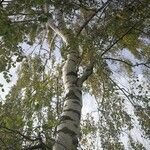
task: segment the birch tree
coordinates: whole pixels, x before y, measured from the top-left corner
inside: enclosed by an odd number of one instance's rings
[[[79,146],[79,139],[82,139],[81,131],[86,131],[80,129],[82,102],[82,94],[88,92],[96,97],[98,107],[98,111],[102,116],[100,130],[102,149],[124,149],[118,140],[124,125],[127,125],[128,130],[132,129],[131,116],[123,110],[124,101],[116,93],[116,91],[122,92],[135,109],[140,109],[141,113],[136,115],[141,118],[144,134],[147,139],[149,129],[146,121],[142,120],[142,116],[149,116],[145,110],[148,109],[148,92],[145,90],[145,97],[138,98],[134,95],[129,94],[118,85],[113,76],[116,74],[113,67],[119,67],[120,73],[127,73],[130,78],[136,75],[135,68],[140,67],[143,72],[146,81],[149,82],[148,76],[149,76],[149,44],[148,36],[149,12],[147,0],[133,1],[117,1],[109,0],[105,2],[93,0],[81,1],[76,0],[74,1],[59,0],[53,1],[40,0],[36,1],[32,0],[17,0],[7,1],[3,0],[0,6],[1,15],[0,22],[1,32],[1,65],[0,70],[8,83],[12,75],[9,72],[10,68],[15,66],[17,62],[22,62],[22,68],[18,75],[17,85],[12,88],[12,92],[16,91],[16,96],[12,97],[14,94],[10,93],[1,107],[3,108],[1,114],[5,114],[7,106],[11,104],[10,98],[14,101],[13,107],[16,107],[15,102],[20,106],[17,110],[20,121],[19,127],[20,131],[17,130],[17,126],[10,125],[10,120],[5,116],[1,124],[1,129],[14,134],[23,139],[20,143],[11,147],[11,139],[9,144],[4,140],[5,134],[1,136],[3,147],[23,149],[40,149],[67,150],[76,150]],[[126,54],[121,54],[127,51],[135,60],[130,59]],[[132,148],[137,147],[130,136]],[[33,130],[34,124],[39,124],[40,128]],[[107,114],[106,109],[112,110]],[[20,107],[23,112],[18,112]],[[1,84],[2,91],[5,90]],[[28,50],[27,51],[27,47],[32,47]],[[12,137],[8,135],[8,139]],[[44,82],[48,83],[45,86]],[[56,101],[56,104],[51,104]],[[46,110],[46,115],[43,114]],[[35,134],[34,138],[31,137]],[[28,110],[32,107],[32,110]]]

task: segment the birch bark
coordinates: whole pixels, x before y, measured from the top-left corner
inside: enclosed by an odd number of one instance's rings
[[[92,61],[84,72],[82,76],[79,79],[78,74],[78,73],[80,58],[78,50],[67,50],[71,53],[67,56],[67,59],[65,64],[63,68],[63,81],[66,94],[64,101],[64,103],[63,112],[61,117],[59,126],[57,127],[57,131],[55,143],[53,147],[53,150],[77,150],[78,144],[78,140],[80,133],[80,123],[82,104],[82,85],[85,80],[92,74],[94,62]]]
[[[77,71],[78,71],[79,58],[79,54],[77,50],[73,50],[75,51],[71,51],[69,55],[67,56],[67,60],[63,68],[63,81],[65,89],[66,94],[64,102],[63,112],[60,120],[60,124],[57,128],[57,134],[56,141],[54,145],[53,150],[76,150],[78,145],[78,137],[80,130],[79,128],[80,124],[81,113],[82,103],[82,99],[81,84],[80,87],[77,83],[78,79]]]
[[[78,74],[80,59],[79,52],[80,46],[78,45],[79,46],[74,46],[67,50],[69,53],[67,57],[67,59],[62,71],[63,71],[63,82],[65,90],[66,95],[64,101],[63,112],[60,119],[60,123],[57,127],[57,131],[56,136],[55,143],[53,147],[53,150],[77,150],[78,144],[78,139],[80,132],[80,123],[82,104],[82,90],[81,90],[83,82],[92,74],[93,67],[93,63],[91,63],[80,78],[79,79]],[[74,41],[70,39],[70,40],[61,32],[62,25],[58,28],[54,25],[53,20],[49,19],[48,24],[53,31],[61,37],[63,41],[66,45],[68,47],[69,43],[75,42],[74,44],[72,45],[77,45],[74,37]],[[58,22],[64,23],[63,22],[62,15],[59,11],[56,15]],[[67,42],[69,41],[67,40],[72,41],[72,42]]]

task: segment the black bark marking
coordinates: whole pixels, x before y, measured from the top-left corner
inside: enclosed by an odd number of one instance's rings
[[[69,120],[74,121],[71,117],[65,115],[61,117],[60,120],[61,121]]]
[[[78,52],[76,51],[70,51],[70,53],[73,53],[78,54]]]
[[[77,78],[76,80],[71,82],[72,81],[68,80],[64,83],[71,83],[73,85],[77,86]],[[66,75],[67,77],[67,74]]]
[[[63,128],[57,131],[59,133],[60,132],[64,132],[62,133],[68,134],[72,136],[75,136],[77,134],[75,132],[71,130],[66,127]]]
[[[77,90],[81,95],[82,93],[82,91],[78,89]]]
[[[81,103],[78,101],[72,101],[72,102],[81,106]]]
[[[78,128],[78,125],[76,124],[73,125],[77,128]]]
[[[68,59],[68,61],[74,61],[72,62],[76,63],[76,61],[72,59]]]
[[[80,101],[80,98],[77,96],[76,95],[73,90],[70,90],[66,95],[66,99],[75,99],[79,101]]]
[[[78,143],[78,138],[76,137],[74,137],[72,141],[73,145],[75,145],[77,148],[79,141]]]
[[[80,121],[81,116],[81,113],[79,111],[72,109],[67,109],[63,111],[70,111],[77,114]]]
[[[73,103],[79,105],[80,107],[82,107],[82,105],[81,102],[78,101],[78,100],[66,99],[65,101],[71,101],[71,103]],[[68,102],[66,102],[65,107],[68,106]],[[71,100],[72,100],[72,101]]]
[[[77,73],[72,71],[70,72],[69,72],[65,75],[70,76],[70,75],[73,76],[77,77]]]
[[[80,58],[80,57],[77,51],[70,51],[70,55],[71,54],[75,55],[75,57]]]
[[[91,72],[92,72],[93,68],[87,68],[86,71]]]

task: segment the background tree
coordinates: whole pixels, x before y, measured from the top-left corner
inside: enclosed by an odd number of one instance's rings
[[[149,83],[149,66],[150,60],[148,40],[149,9],[147,0],[127,1],[122,0],[118,1],[109,0],[106,2],[93,0],[81,1],[58,1],[50,1],[40,0],[36,1],[30,0],[23,1],[18,0],[6,1],[1,1],[0,10],[1,50],[0,54],[1,60],[1,66],[0,70],[3,74],[8,83],[12,74],[9,73],[10,68],[15,66],[16,62],[22,62],[22,66],[18,74],[18,80],[15,86],[11,90],[6,99],[1,105],[1,132],[2,132],[0,140],[3,149],[39,149],[50,149],[54,143],[54,149],[76,149],[79,145],[77,142],[80,136],[80,141],[83,148],[96,149],[95,144],[90,139],[91,144],[89,145],[85,142],[89,136],[96,139],[100,138],[102,149],[124,149],[125,146],[121,143],[120,136],[125,132],[127,133],[129,144],[133,149],[142,149],[146,145],[138,144],[127,131],[131,131],[134,127],[135,117],[139,120],[138,122],[145,138],[149,138],[149,121],[145,119],[149,117],[149,104],[148,91],[145,90],[147,85],[140,82],[136,79],[137,73],[137,67],[140,67],[141,73],[144,74],[146,82]],[[99,114],[99,121],[95,122],[90,113],[86,119],[81,121],[82,129],[82,137],[79,131],[79,125],[82,105],[81,100],[81,93],[89,93],[95,97],[97,104],[97,110]],[[118,78],[116,74],[126,75],[131,78],[130,84],[133,88],[137,83],[137,90],[132,89],[128,91],[118,84]],[[132,105],[132,110],[135,110],[133,114],[125,108]],[[26,48],[32,46],[29,50]],[[62,80],[62,73],[63,75],[63,83]],[[71,139],[69,144],[68,139]],[[139,90],[139,93],[135,93]]]

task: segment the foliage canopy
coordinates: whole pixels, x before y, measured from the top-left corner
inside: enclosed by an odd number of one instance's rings
[[[56,127],[59,123],[58,119],[61,113],[63,105],[64,91],[62,80],[62,67],[70,50],[78,48],[81,56],[79,75],[81,75],[86,68],[88,64],[94,60],[94,66],[93,73],[83,86],[83,94],[89,93],[94,96],[97,106],[98,121],[95,121],[91,113],[87,114],[86,118],[82,118],[81,129],[82,134],[80,144],[83,149],[96,149],[96,145],[95,140],[99,139],[97,147],[101,146],[104,150],[118,150],[125,149],[125,144],[120,140],[120,136],[128,138],[129,149],[133,149],[140,150],[146,147],[143,143],[139,143],[131,133],[138,126],[138,131],[144,138],[148,144],[150,130],[149,93],[150,58],[149,41],[148,37],[149,33],[150,13],[148,0],[139,0],[135,1],[127,0],[109,0],[105,2],[94,0],[62,0],[14,0],[8,1],[2,0],[0,4],[0,46],[0,71],[8,83],[11,79],[10,69],[20,63],[17,82],[11,89],[5,100],[0,103],[0,149],[30,149],[34,147],[46,149],[51,149],[54,141]],[[122,86],[118,80],[123,76],[128,78],[129,86]],[[139,80],[138,71],[143,75],[143,81]],[[2,83],[0,85],[2,92],[5,90]],[[92,138],[89,141],[88,137]]]

